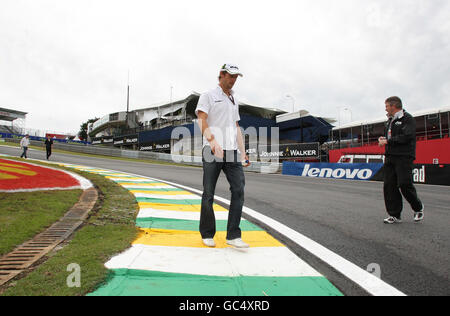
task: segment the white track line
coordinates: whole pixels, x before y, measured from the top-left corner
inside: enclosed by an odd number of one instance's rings
[[[239,251],[233,248],[218,249],[214,248],[198,248],[151,246],[135,244],[131,248],[109,260],[105,265],[109,269],[132,269],[139,270],[214,276],[264,276],[287,277],[321,277],[322,275],[285,247],[260,247],[250,248],[244,251]],[[192,258],[196,260],[180,260],[180,258]]]

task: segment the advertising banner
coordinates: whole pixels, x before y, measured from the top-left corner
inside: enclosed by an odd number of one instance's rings
[[[414,183],[421,184],[441,185],[446,186],[450,186],[450,165],[428,164],[415,164],[413,170],[412,174]],[[383,181],[384,172],[384,168],[382,168],[379,173],[374,176],[372,180],[377,181]]]
[[[294,175],[308,177],[338,179],[357,180],[371,180],[382,168],[384,164],[346,164],[324,163],[309,163],[283,162],[283,169],[282,173],[286,175]]]
[[[158,141],[146,143],[141,143],[139,147],[139,150],[142,151],[151,151],[166,152],[170,152],[171,149],[170,140],[165,140],[167,141]]]
[[[269,146],[259,146],[259,155],[261,159],[279,158],[280,159],[298,158],[307,159],[316,159],[320,157],[319,143],[306,143],[302,144],[295,144],[279,145],[279,150],[275,150]]]
[[[130,145],[137,144],[138,142],[138,135],[136,134],[132,135],[131,135],[116,137],[114,139],[114,144],[115,146],[126,145]]]
[[[103,139],[102,137],[98,137],[96,138],[92,138],[92,145],[98,145],[102,144]]]
[[[342,164],[336,163],[310,163],[284,162],[283,167],[282,174],[287,175],[293,175],[307,177],[338,179],[369,181],[383,181],[384,175],[384,164],[368,163]],[[422,184],[441,185],[450,186],[450,165],[439,165],[422,164],[415,165],[412,174],[414,183]]]
[[[100,137],[92,138],[92,145],[97,145],[106,144],[110,145],[114,143],[114,138],[111,136],[102,136],[104,137]]]
[[[102,142],[104,144],[113,144],[114,140],[115,139],[111,136],[109,136],[105,137],[107,136],[103,137]]]

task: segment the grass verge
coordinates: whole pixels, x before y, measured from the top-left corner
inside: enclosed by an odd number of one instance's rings
[[[82,190],[70,190],[68,191],[44,191],[16,193],[6,193],[0,192],[0,257],[12,251],[16,247],[40,233],[50,226],[64,215],[80,198]]]
[[[111,181],[101,176],[82,172],[75,171],[94,183],[99,191],[99,201],[82,228],[78,230],[70,241],[65,243],[62,249],[52,252],[46,257],[46,261],[38,266],[24,278],[14,282],[7,288],[3,289],[2,296],[81,296],[93,291],[107,280],[109,272],[104,265],[111,257],[127,249],[136,238],[139,231],[135,224],[135,219],[138,209],[134,196],[125,189]],[[78,264],[81,270],[81,287],[68,287],[67,282],[73,271],[67,271],[68,266],[73,263]],[[73,169],[67,169],[73,172]]]

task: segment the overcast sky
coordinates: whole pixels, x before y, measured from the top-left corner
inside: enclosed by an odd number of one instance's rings
[[[131,110],[170,100],[171,85],[174,98],[184,98],[192,91],[203,92],[216,86],[219,67],[225,63],[236,63],[245,76],[237,81],[235,89],[241,101],[262,106],[292,111],[292,100],[285,95],[294,96],[296,110],[305,109],[314,114],[337,118],[340,111],[343,124],[355,120],[378,118],[384,116],[384,99],[396,94],[403,99],[407,109],[412,112],[429,108],[450,106],[450,0],[282,0],[276,1],[254,0],[226,1],[204,0],[126,1],[104,0],[0,0],[0,106],[29,112],[25,127],[60,132],[78,132],[81,123],[91,118],[126,109],[126,93],[128,74],[130,70]]]

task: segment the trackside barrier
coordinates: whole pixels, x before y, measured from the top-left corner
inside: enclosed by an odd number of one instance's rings
[[[384,175],[384,165],[375,163],[357,163],[353,164],[337,163],[307,163],[285,162],[284,161],[281,174],[308,177],[367,181],[383,181]],[[450,165],[415,164],[413,170],[413,180],[415,183],[424,184],[439,185],[450,186]]]
[[[146,160],[154,160],[163,162],[178,163],[186,165],[201,167],[203,165],[202,161],[202,157],[174,155],[162,153],[141,151],[125,150],[114,148],[86,145],[74,145],[58,143],[54,143],[53,148],[72,152],[113,157],[132,158]],[[246,171],[262,173],[277,173],[281,171],[281,164],[277,162],[252,162],[251,166],[244,169]],[[44,147],[43,142],[30,140],[31,146]],[[19,143],[21,139],[10,139],[11,142]]]
[[[16,140],[20,140],[26,135],[23,135],[7,133],[0,132],[0,139],[4,139],[12,142],[16,142]],[[75,144],[86,145],[87,143],[88,142],[82,141],[65,139],[61,139],[53,138],[54,143]],[[46,138],[47,137],[35,136],[33,135],[29,135],[30,141],[38,141],[45,142]]]
[[[307,163],[285,162],[284,161],[282,173],[286,175],[294,175],[306,177],[341,179],[352,180],[370,180],[380,171],[384,164],[344,164],[322,163]]]

